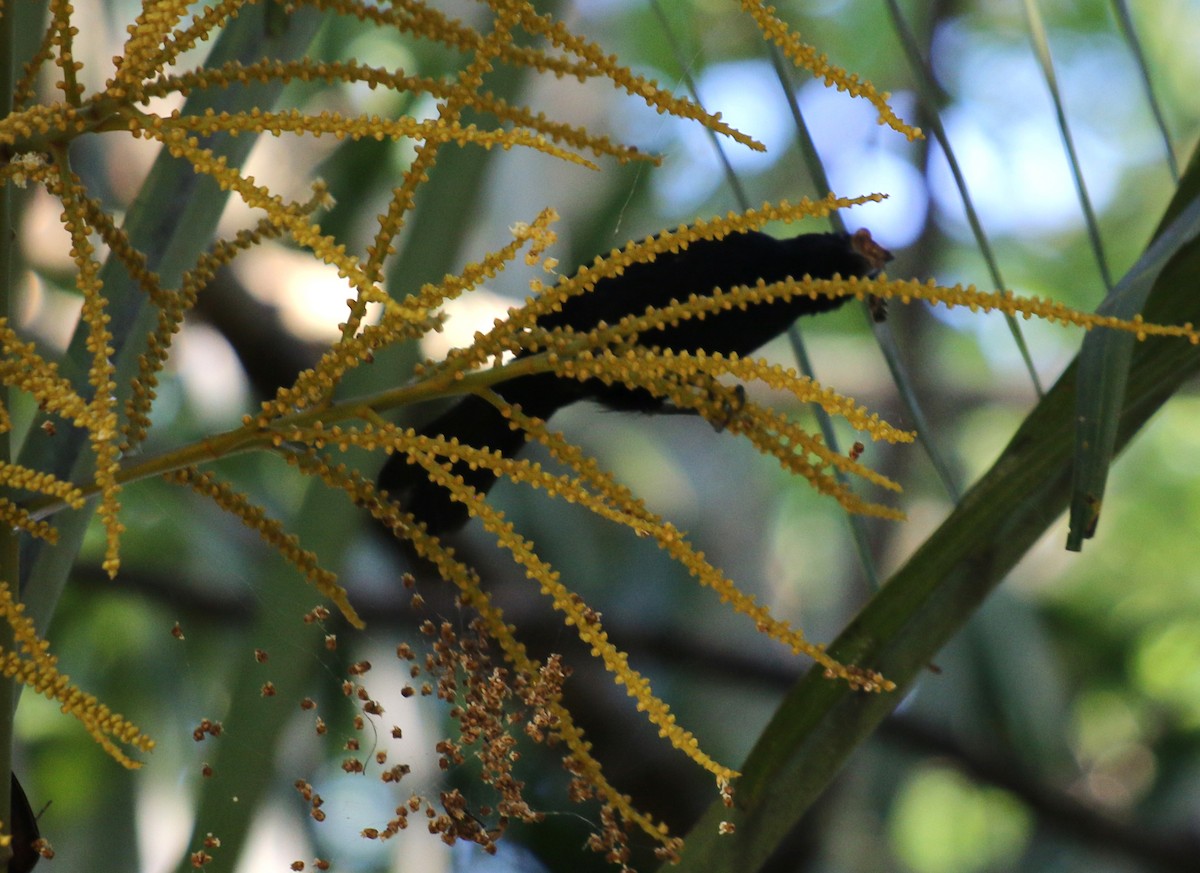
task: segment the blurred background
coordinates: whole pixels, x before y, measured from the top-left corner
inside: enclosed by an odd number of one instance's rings
[[[467,845],[450,850],[416,826],[386,844],[358,838],[363,827],[380,827],[409,789],[437,792],[434,744],[447,721],[431,700],[399,697],[407,677],[392,651],[427,614],[462,622],[435,580],[417,582],[433,613],[414,612],[398,580],[406,565],[367,522],[271,460],[245,456],[221,464],[222,472],[288,522],[340,572],[369,628],[326,648],[323,629],[276,621],[287,603],[318,601],[250,531],[179,489],[151,481],[125,491],[123,574],[111,584],[101,576],[102,534],[91,543],[48,634],[67,674],[160,740],[146,768],[123,772],[50,703],[26,694],[18,714],[18,771],[57,854],[52,870],[171,870],[228,816],[251,823],[248,837],[214,850],[213,870],[285,870],[294,859],[335,858],[334,870],[587,870],[605,866],[581,850],[594,810],[569,804],[556,754],[539,747],[521,760],[529,801],[549,815],[538,829],[514,830],[495,859]],[[773,863],[772,870],[937,873],[1200,870],[1200,571],[1194,562],[1200,519],[1198,396],[1177,396],[1116,464],[1097,536],[1080,555],[1064,551],[1065,523],[1057,523],[852,762]],[[1144,249],[1200,133],[1200,1],[1041,0],[1037,2],[1083,183],[1098,220],[1103,262],[1090,238],[1030,20],[1020,2],[780,1],[777,13],[835,62],[890,91],[900,116],[928,130],[939,117],[1006,287],[1091,310]],[[714,563],[817,641],[829,641],[949,511],[958,492],[989,466],[1038,395],[1003,318],[892,304],[888,322],[945,471],[939,476],[923,447],[867,447],[864,460],[902,483],[906,524],[866,523],[872,573],[866,570],[842,511],[739,441],[690,419],[621,415],[578,404],[553,422],[692,538]],[[696,88],[704,105],[769,147],[762,155],[725,143],[725,157],[748,203],[819,194],[788,100],[799,106],[831,188],[845,197],[881,191],[890,199],[843,215],[896,253],[890,275],[995,286],[942,148],[933,138],[913,143],[877,124],[871,107],[793,71],[781,82],[768,48],[734,3],[712,0],[582,0],[541,4],[668,89]],[[605,165],[599,174],[522,152],[443,151],[389,280],[398,297],[506,243],[510,225],[557,207],[561,270],[664,227],[739,208],[739,195],[703,128],[657,114],[613,89],[504,72],[488,85],[517,102],[662,155],[662,167]],[[788,687],[807,667],[757,635],[648,543],[580,511],[501,484],[493,497],[586,600],[711,755],[737,767]],[[148,452],[230,427],[317,355],[344,315],[345,286],[302,252],[279,243],[250,253],[221,275],[181,337],[170,380],[164,380]],[[568,697],[617,786],[681,833],[715,797],[709,777],[663,743],[482,530],[466,529],[455,544],[481,571],[534,651],[565,651],[576,669]],[[246,171],[282,193],[301,196],[315,172],[338,200],[321,225],[359,252],[413,150],[410,143],[272,139],[258,144]],[[859,305],[800,325],[816,377],[898,425],[915,426]],[[26,331],[65,344],[79,307],[54,203],[34,197],[24,214]],[[366,657],[376,665],[366,682],[387,711],[371,747],[414,767],[403,792],[342,771],[339,741],[318,739],[297,699],[312,696],[337,737],[352,732],[340,689],[346,666]],[[440,356],[525,296],[530,274],[516,268],[454,306],[442,345],[386,353],[350,387],[370,391],[402,382],[417,358]],[[325,27],[313,53],[436,75],[452,72],[454,56],[348,20]],[[116,210],[135,195],[154,151],[116,136],[75,153],[78,173]],[[284,103],[387,115],[432,113],[422,97],[313,85],[290,88]],[[1079,347],[1080,331],[1026,321],[1021,324],[1041,385],[1051,385]],[[101,70],[138,10],[130,3],[84,5],[92,70]],[[317,825],[291,783],[304,777],[325,797],[326,821]],[[920,86],[895,15],[932,72],[932,87]],[[224,720],[227,735],[194,743],[191,732],[203,717]],[[782,338],[763,354],[791,367],[795,351]],[[239,697],[269,679],[292,695]],[[230,206],[222,233],[248,225],[249,212]],[[1149,90],[1122,16],[1130,16],[1149,76]],[[440,4],[471,21],[475,4]],[[406,420],[419,424],[436,410],[414,407]],[[262,778],[261,795],[240,783]]]

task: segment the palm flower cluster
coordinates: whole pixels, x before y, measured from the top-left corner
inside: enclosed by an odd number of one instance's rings
[[[734,386],[756,381],[823,408],[874,440],[909,442],[914,437],[825,386],[765,360],[642,347],[638,336],[673,323],[799,296],[918,299],[1094,326],[1199,339],[1191,326],[1169,328],[1084,315],[1045,301],[877,278],[762,282],[684,299],[584,331],[540,327],[537,319],[627,268],[692,244],[879,200],[878,194],[776,203],[689,224],[623,246],[549,285],[535,279],[528,299],[468,346],[418,368],[409,382],[369,396],[346,396],[345,379],[386,347],[417,340],[442,326],[441,306],[493,278],[517,258],[557,274],[553,208],[511,226],[512,241],[441,280],[418,288],[387,287],[385,268],[414,212],[415,197],[446,147],[522,148],[595,170],[601,162],[657,161],[654,156],[499,98],[485,87],[487,75],[505,66],[556,79],[599,80],[660,112],[690,120],[749,149],[763,146],[700,106],[646,80],[527,0],[485,0],[486,23],[467,25],[420,1],[304,0],[264,11],[242,0],[202,4],[146,0],[102,86],[90,92],[73,49],[78,33],[71,3],[51,0],[49,24],[0,124],[0,180],[13,186],[39,185],[59,202],[83,310],[66,365],[24,338],[11,318],[0,318],[0,381],[35,402],[46,423],[26,440],[25,457],[0,458],[0,520],[50,546],[60,538],[56,520],[93,503],[105,540],[104,569],[114,577],[121,567],[122,489],[153,476],[190,488],[244,522],[292,564],[357,629],[366,623],[333,573],[278,520],[207,466],[250,450],[274,455],[374,517],[435,568],[474,617],[465,632],[427,619],[424,657],[406,643],[397,650],[426,694],[446,701],[460,730],[437,747],[445,768],[474,757],[500,799],[487,809],[470,810],[458,792],[406,799],[368,838],[387,838],[418,814],[447,841],[465,838],[491,849],[509,819],[537,820],[513,771],[518,734],[562,748],[575,799],[599,800],[601,825],[592,846],[624,866],[630,828],[651,835],[669,859],[679,844],[608,781],[560,694],[569,670],[558,659],[534,660],[489,595],[479,573],[340,454],[361,450],[403,455],[477,518],[670,743],[711,773],[725,798],[738,773],[709,757],[609,637],[598,616],[497,509],[454,473],[462,462],[583,507],[652,541],[763,633],[817,662],[829,677],[866,692],[890,691],[893,684],[867,666],[840,663],[741,590],[678,530],[560,434],[492,390],[505,379],[537,373],[643,389],[740,436],[852,512],[900,520],[897,507],[860,496],[848,477],[895,493],[899,486],[771,408],[745,400]],[[145,456],[158,381],[182,324],[219,269],[256,245],[282,238],[338,271],[349,296],[338,336],[317,362],[234,428]],[[194,240],[189,262],[167,261],[157,239],[124,227],[72,166],[72,144],[91,137],[128,137],[153,143],[197,177],[256,211],[258,220],[226,238]],[[321,229],[320,218],[330,199],[318,180],[307,199],[291,201],[244,173],[229,143],[264,135],[409,140],[415,150],[360,254]],[[256,14],[269,34],[273,16],[341,16],[460,57],[456,74],[436,79],[359,61],[323,61],[305,56],[227,59],[188,69],[197,47]],[[66,682],[22,608],[16,584],[22,569],[10,561],[0,577],[0,610],[12,631],[12,647],[0,652],[5,674],[59,700],[119,762],[138,765],[117,743],[146,752],[153,746],[136,728]],[[381,416],[407,404],[469,392],[485,397],[555,460],[558,469],[391,424]],[[354,84],[423,96],[437,105],[431,117],[358,115],[244,104],[252,88],[296,83]],[[877,108],[879,121],[911,139],[921,134],[894,114],[884,93],[829,63],[758,0],[741,0],[748,22],[799,67]],[[361,666],[344,688],[362,706],[355,726],[380,723],[383,710],[364,687]],[[407,765],[375,759],[384,782],[401,782]],[[302,779],[296,786],[320,821],[320,794]],[[38,102],[38,81],[53,78],[54,96]],[[192,856],[202,867],[220,840]],[[371,763],[352,758],[345,769],[360,773]],[[0,406],[0,427],[12,428],[8,406]],[[211,721],[198,738],[220,733]],[[33,575],[23,586],[52,584]]]

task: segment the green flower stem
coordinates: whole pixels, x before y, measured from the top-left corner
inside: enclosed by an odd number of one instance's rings
[[[463,375],[450,371],[440,373],[426,380],[363,397],[312,408],[276,419],[272,427],[266,429],[250,424],[206,437],[162,454],[141,458],[135,456],[126,460],[116,478],[118,484],[125,485],[188,467],[211,462],[254,451],[271,450],[293,429],[373,418],[376,413],[407,405],[478,391],[513,378],[551,371],[550,353],[541,353],[486,370]],[[44,519],[68,507],[61,499],[46,496],[27,501],[22,505],[37,519]],[[84,497],[90,499],[100,492],[92,480],[79,486]]]

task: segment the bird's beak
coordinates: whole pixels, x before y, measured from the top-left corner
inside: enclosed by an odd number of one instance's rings
[[[873,276],[881,270],[887,262],[891,261],[894,257],[891,252],[880,245],[872,238],[870,231],[865,228],[861,228],[854,232],[851,238],[851,246],[854,251],[866,260],[869,266],[869,274]]]
[[[851,238],[851,248],[868,263],[867,275],[873,278],[882,270],[885,264],[894,258],[891,252],[877,243],[866,228],[862,228],[854,232]],[[868,304],[873,320],[878,323],[885,322],[887,314],[887,300],[873,295],[869,295]]]

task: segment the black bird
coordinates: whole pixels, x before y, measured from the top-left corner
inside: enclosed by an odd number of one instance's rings
[[[805,234],[781,240],[760,232],[735,233],[722,239],[692,242],[684,251],[659,255],[655,261],[630,265],[621,276],[600,280],[592,292],[567,298],[560,311],[545,315],[536,322],[543,328],[566,327],[585,332],[602,321],[613,325],[624,316],[714,290],[794,278],[864,277],[876,274],[892,256],[863,229],[853,234]],[[680,351],[747,355],[785,331],[797,317],[834,310],[847,298],[797,296],[789,300],[725,310],[701,320],[691,319],[640,334],[638,344]],[[525,414],[545,420],[562,407],[589,398],[617,410],[652,412],[664,410],[664,401],[643,390],[591,380],[585,382],[538,373],[505,381],[493,388],[508,404],[519,404]],[[461,527],[469,517],[464,505],[452,501],[445,490],[427,479],[423,468],[398,453],[389,458],[379,474],[378,485],[438,535]],[[510,429],[509,422],[486,400],[470,394],[422,428],[421,432],[514,456],[525,442],[523,431]],[[479,492],[486,493],[497,479],[493,472],[460,464],[453,470]]]

